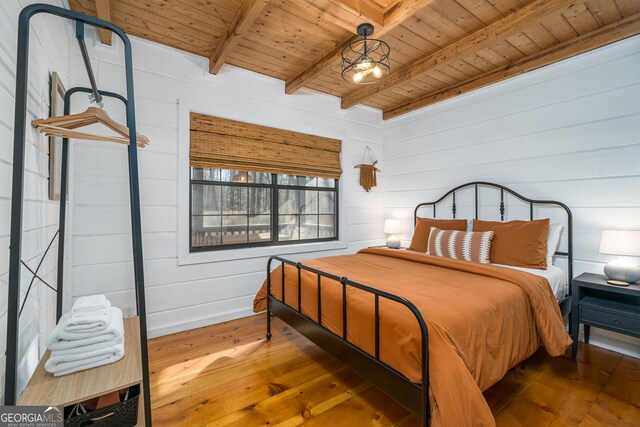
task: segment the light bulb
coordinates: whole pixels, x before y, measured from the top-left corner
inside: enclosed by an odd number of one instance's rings
[[[375,78],[380,78],[382,75],[382,70],[379,66],[375,66],[375,68],[373,70],[373,74]]]
[[[364,72],[359,72],[355,74],[354,74],[352,78],[352,79],[354,83],[358,83],[362,80],[364,76]]]
[[[357,66],[358,69],[365,71],[369,69],[370,69],[372,64],[368,61],[363,61],[365,62],[360,62]]]

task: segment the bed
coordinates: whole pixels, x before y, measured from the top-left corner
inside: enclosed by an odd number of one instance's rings
[[[572,260],[571,230],[572,220],[569,208],[560,202],[528,199],[503,186],[484,182],[474,182],[455,187],[436,201],[418,204],[414,212],[414,222],[425,209],[435,218],[444,206],[453,218],[469,207],[476,219],[488,209],[486,200],[500,200],[494,211],[504,221],[508,209],[519,210],[505,198],[524,204],[529,219],[533,220],[539,207],[560,209],[566,224],[566,251],[556,251],[555,256],[565,258],[567,273],[556,267],[534,272],[507,266],[482,264],[432,256],[417,252],[382,248],[366,248],[356,254],[321,258],[300,263],[276,256],[269,258],[267,280],[254,301],[254,311],[267,310],[267,338],[271,337],[271,314],[277,316],[420,417],[423,425],[493,425],[493,417],[482,395],[483,391],[501,379],[508,370],[531,355],[542,345],[554,356],[563,354],[571,342],[562,319],[570,309],[570,296],[566,285],[571,274]],[[496,191],[500,198],[484,197],[487,191]],[[470,196],[473,203],[461,202],[461,195]]]

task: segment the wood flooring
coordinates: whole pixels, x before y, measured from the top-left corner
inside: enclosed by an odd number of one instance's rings
[[[418,418],[278,319],[273,322],[273,336],[270,342],[265,341],[265,318],[263,314],[149,340],[153,426],[328,426],[332,427],[385,426],[419,426]],[[509,372],[505,378],[484,393],[499,426],[640,426],[640,360],[601,348],[582,345],[577,362],[565,357],[551,358],[542,349]]]

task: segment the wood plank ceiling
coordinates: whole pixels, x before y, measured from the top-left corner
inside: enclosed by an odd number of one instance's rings
[[[211,73],[217,74],[224,62],[286,81],[286,93],[293,94],[303,86],[342,98],[342,108],[363,104],[381,109],[387,119],[614,42],[640,33],[640,0],[69,0],[73,10],[109,20],[130,34],[209,58]],[[392,75],[381,83],[363,86],[345,82],[340,76],[340,51],[344,45],[355,38],[355,27],[361,22],[372,22],[376,28],[375,35],[391,45]],[[110,43],[109,34],[100,33],[103,43]]]

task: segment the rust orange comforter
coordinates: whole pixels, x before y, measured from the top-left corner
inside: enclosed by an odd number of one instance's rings
[[[432,426],[491,426],[496,424],[482,392],[501,379],[508,370],[531,355],[543,344],[550,356],[562,355],[572,342],[565,330],[558,304],[545,278],[513,269],[436,257],[416,252],[370,248],[353,255],[336,256],[304,261],[306,265],[407,298],[420,310],[428,326]],[[420,331],[414,316],[405,306],[380,298],[380,359],[414,382],[421,383]],[[347,340],[373,355],[374,349],[374,296],[354,288],[347,288]],[[336,281],[322,279],[322,324],[338,335],[342,335],[342,286]],[[302,271],[302,313],[317,322],[317,275]],[[285,272],[285,303],[297,309],[297,268],[287,265]],[[281,300],[281,266],[272,272],[272,295]],[[266,283],[254,299],[254,312],[266,310]]]

